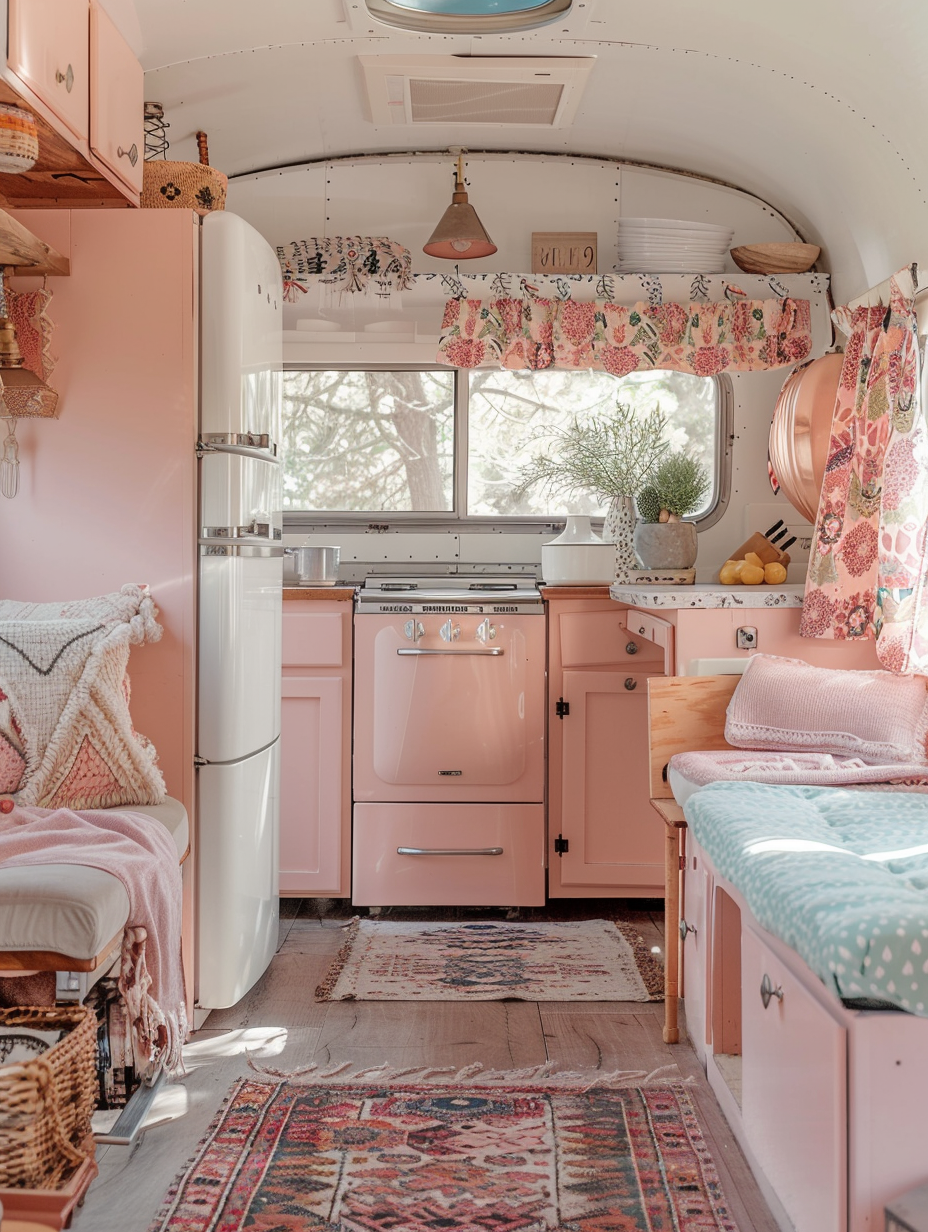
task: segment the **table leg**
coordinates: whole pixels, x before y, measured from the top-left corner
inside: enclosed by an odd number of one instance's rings
[[[665,828],[665,964],[664,987],[665,1005],[663,1035],[664,1043],[679,1043],[678,1014],[679,968],[679,832],[677,827],[667,824]]]

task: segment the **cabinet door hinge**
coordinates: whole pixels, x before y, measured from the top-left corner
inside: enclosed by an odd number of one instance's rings
[[[569,851],[569,841],[559,834],[557,838],[554,841],[554,852],[560,856]]]
[[[555,709],[557,718],[562,719],[570,714],[570,704],[561,697],[557,701]]]
[[[681,871],[686,871],[686,857],[682,855],[678,857],[678,866]]]
[[[194,764],[195,768],[199,768],[210,764],[208,760],[197,754],[194,757]]]

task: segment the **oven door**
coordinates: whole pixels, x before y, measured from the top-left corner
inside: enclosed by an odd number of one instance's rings
[[[542,614],[483,616],[477,614],[404,616],[361,614],[356,621],[355,686],[354,797],[357,801],[542,802],[544,781],[544,694],[545,622]]]

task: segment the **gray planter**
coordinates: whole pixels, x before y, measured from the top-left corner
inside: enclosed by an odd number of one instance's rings
[[[634,549],[639,566],[645,570],[675,570],[691,568],[695,564],[698,548],[696,526],[691,522],[653,523],[638,522],[634,531]]]

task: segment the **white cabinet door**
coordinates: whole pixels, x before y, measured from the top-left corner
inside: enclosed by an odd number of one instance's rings
[[[742,933],[742,984],[743,1126],[750,1148],[798,1232],[847,1232],[847,1032],[785,966],[749,926]],[[762,984],[772,990],[766,1008],[761,993]]]

